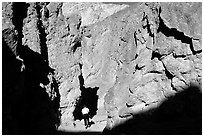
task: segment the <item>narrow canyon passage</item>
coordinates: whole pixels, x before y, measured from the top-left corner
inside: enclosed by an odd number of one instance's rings
[[[79,119],[80,120],[83,118],[81,110],[83,109],[84,105],[88,107],[90,111],[89,114],[90,114],[90,118],[94,118],[92,117],[96,115],[98,109],[97,104],[98,106],[98,99],[97,90],[99,89],[98,87],[92,88],[85,88],[84,85],[84,80],[82,75],[79,75],[80,86],[81,94],[81,95],[78,101],[77,102],[75,109],[73,113],[74,117],[75,120]]]

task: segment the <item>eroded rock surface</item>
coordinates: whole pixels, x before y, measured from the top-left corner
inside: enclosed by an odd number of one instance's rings
[[[173,20],[167,21],[166,9],[172,9],[177,8],[177,4],[169,4],[172,6],[154,3],[144,4],[144,3],[132,8],[128,8],[109,17],[102,22],[97,23],[89,27],[91,36],[83,39],[82,48],[83,46],[82,57],[83,65],[82,70],[85,81],[85,86],[100,86],[100,95],[102,98],[105,93],[104,102],[104,106],[108,114],[107,128],[111,129],[126,118],[131,117],[133,113],[144,111],[154,104],[156,105],[170,96],[185,89],[193,83],[201,86],[201,77],[199,76],[201,72],[194,69],[197,63],[192,60],[202,53],[202,49],[198,50],[201,39],[199,39],[200,32],[193,29],[191,23],[198,27],[202,23],[188,20],[187,24],[184,21],[187,17],[184,15],[186,8],[185,3],[183,6],[184,9],[180,8],[183,20],[180,20],[180,16]],[[189,12],[188,18],[196,18],[200,15],[200,11],[198,9],[196,13]],[[191,7],[196,6],[192,3],[187,3],[187,5]],[[177,12],[171,11],[176,14],[179,14]],[[196,42],[193,40],[197,38]],[[197,22],[199,25],[195,25]],[[175,24],[170,26],[169,24]],[[184,25],[179,24],[185,23]]]
[[[25,64],[25,74],[20,72],[12,72],[21,75],[26,78],[26,81],[20,80],[26,85],[17,91],[8,87],[12,82],[7,79],[7,71],[13,71],[4,69],[6,74],[3,78],[4,86],[3,93],[9,92],[5,95],[10,101],[9,94],[14,94],[7,90],[21,94],[21,90],[25,92],[29,89],[37,90],[39,94],[43,93],[48,102],[44,102],[46,110],[51,111],[49,117],[51,120],[46,119],[55,129],[66,131],[84,131],[80,122],[81,118],[77,114],[84,102],[84,96],[93,95],[97,103],[94,107],[93,118],[96,122],[89,131],[102,131],[104,127],[110,130],[131,118],[136,114],[150,110],[159,106],[163,101],[187,88],[192,84],[202,87],[202,42],[201,3],[140,3],[132,5],[127,5],[96,3],[81,3],[41,2],[33,3],[26,3],[27,9],[21,9],[23,14],[20,19],[21,24],[16,24],[16,18],[22,14],[13,14],[17,11],[12,6],[22,7],[22,3],[3,3],[2,20],[2,32],[7,29],[16,30],[17,34],[19,53]],[[3,39],[6,40],[5,46],[15,45],[15,38],[10,35],[3,35]],[[3,116],[8,115],[12,117],[10,105]],[[30,109],[34,106],[26,106],[32,111],[38,110],[38,108]],[[6,62],[15,66],[15,61],[6,61]],[[33,102],[39,96],[34,94]],[[10,66],[3,61],[5,67]],[[5,122],[10,120],[7,116]],[[32,96],[29,94],[22,97]],[[101,121],[103,127],[99,126]],[[40,123],[35,124],[36,128]],[[20,71],[20,66],[16,67]],[[17,85],[22,85],[22,83],[17,83]],[[47,114],[47,111],[41,114]],[[7,58],[6,54],[3,58]],[[39,132],[44,129],[42,127]],[[51,106],[52,109],[47,109]]]

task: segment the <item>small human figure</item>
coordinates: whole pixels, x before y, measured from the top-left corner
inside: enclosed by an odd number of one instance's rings
[[[22,58],[21,59],[19,55],[15,57],[17,58],[16,59],[20,61],[21,61],[22,65],[21,66],[21,71],[22,73],[25,69],[25,67],[24,60]]]
[[[86,128],[90,127],[89,122],[89,110],[85,105],[82,110],[82,112],[84,120],[85,128]]]

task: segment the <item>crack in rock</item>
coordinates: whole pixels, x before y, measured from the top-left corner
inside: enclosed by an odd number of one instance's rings
[[[169,37],[173,37],[177,40],[179,40],[183,43],[189,44],[191,50],[193,54],[194,55],[198,53],[202,52],[202,50],[196,50],[193,45],[194,45],[193,42],[194,41],[193,38],[190,37],[185,35],[183,32],[181,32],[175,28],[170,28],[166,25],[165,24],[161,16],[159,16],[159,27],[157,31],[158,33],[160,32],[164,34],[165,36]]]

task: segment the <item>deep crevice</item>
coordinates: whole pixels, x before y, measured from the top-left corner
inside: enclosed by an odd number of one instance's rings
[[[159,28],[158,28],[157,32],[161,32],[162,33],[166,36],[168,37],[172,36],[173,37],[177,40],[181,40],[182,44],[183,43],[189,44],[191,50],[194,55],[197,53],[194,49],[193,47],[192,38],[187,36],[182,32],[181,32],[175,28],[170,28],[166,26],[162,18],[160,17],[162,16],[159,16],[159,20],[160,20],[159,24]]]
[[[135,66],[135,70],[143,70],[141,69],[145,67],[146,66],[139,67],[138,64]]]
[[[99,88],[100,87],[90,88],[85,88],[84,85],[84,79],[82,75],[83,74],[79,75],[79,76],[80,85],[81,95],[77,103],[76,104],[75,111],[74,109],[73,115],[75,120],[79,119],[79,120],[83,119],[83,117],[81,111],[85,105],[86,106],[89,108],[90,111],[89,112],[90,119],[91,118],[96,115],[97,109],[97,104],[98,98],[97,91]]]
[[[47,64],[48,66],[48,52],[47,43],[46,45],[47,37],[46,39],[47,33],[46,35],[45,29],[42,22],[41,17],[42,19],[40,11],[41,9],[40,5],[38,3],[36,6],[37,16],[38,14],[38,20],[37,27],[39,31],[40,43],[41,50],[41,54],[43,59]]]
[[[150,73],[162,74],[163,73],[156,70],[152,70],[152,71],[147,72]]]
[[[176,58],[185,58],[187,56],[185,55],[179,55],[173,54],[173,57]]]
[[[144,28],[147,28],[147,33],[148,31],[149,36],[154,37],[154,33],[152,33],[150,25],[148,18],[148,17],[144,11],[144,13],[142,21],[145,21],[146,19],[146,25],[142,27]]]
[[[174,76],[168,71],[163,62],[162,63],[165,69],[165,73],[168,79],[172,79]]]
[[[152,51],[152,55],[151,60],[155,59],[153,58],[159,58],[157,59],[161,61],[162,55],[159,53],[155,51]]]
[[[22,43],[23,33],[22,31],[23,27],[23,21],[25,17],[26,19],[27,15],[27,11],[29,6],[30,5],[24,2],[13,2],[12,8],[13,12],[13,16],[12,21],[14,25],[16,30],[17,30],[18,34],[18,41],[17,52],[19,52],[20,54],[21,50]]]
[[[80,48],[81,46],[81,42],[79,41],[77,41],[72,48],[72,51],[75,52],[79,46]]]

